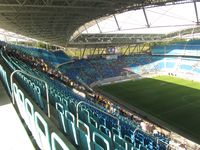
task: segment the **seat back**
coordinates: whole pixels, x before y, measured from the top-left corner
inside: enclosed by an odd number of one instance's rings
[[[54,132],[51,134],[52,150],[69,150],[69,148],[67,146],[59,136]]]
[[[87,110],[83,109],[82,108],[79,112],[79,118],[78,119],[82,120],[84,123],[88,124],[89,120],[89,112]]]
[[[63,107],[64,106],[59,103],[57,101],[56,104],[57,116],[59,123],[59,124],[61,128],[64,132],[65,134],[66,132],[66,127],[64,123],[65,111]]]
[[[78,145],[77,138],[76,130],[75,126],[76,128],[75,123],[75,119],[74,115],[70,112],[66,110],[65,111],[64,123],[66,130],[66,134],[67,132],[68,136],[70,136],[73,141],[73,143],[74,141],[76,145]]]
[[[80,149],[87,150],[91,150],[90,141],[90,131],[89,126],[82,121],[80,120],[78,120],[77,128],[75,129],[77,129],[77,133],[78,145],[80,148]]]
[[[95,131],[92,135],[92,146],[94,150],[110,150],[110,144],[109,143],[103,136],[96,132]]]
[[[68,106],[70,112],[74,115],[76,115],[76,107],[74,102],[73,101],[69,101]]]
[[[109,129],[103,125],[100,125],[99,128],[100,131],[106,135],[111,138],[111,133]]]
[[[132,147],[134,147],[134,143],[129,136],[125,135],[124,138],[127,143],[128,149],[128,150],[132,150]]]
[[[128,146],[126,141],[121,137],[117,135],[114,135],[113,138],[114,144],[114,148],[117,149],[124,150],[128,150]]]

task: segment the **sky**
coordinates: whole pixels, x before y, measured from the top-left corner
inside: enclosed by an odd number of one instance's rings
[[[185,3],[187,4],[182,4],[166,6],[150,8],[145,9],[149,24],[150,24],[150,28],[147,28],[147,24],[144,15],[143,10],[138,10],[125,12],[120,14],[116,14],[116,17],[119,24],[120,30],[121,31],[119,31],[114,18],[113,16],[103,21],[99,22],[98,23],[102,33],[150,33],[148,34],[156,33],[160,33],[164,34],[191,27],[194,27],[197,20],[196,21],[196,16],[195,12],[194,3]],[[82,33],[97,33],[101,33],[100,32],[97,25],[95,25],[87,29],[87,32],[85,31]],[[200,19],[200,2],[197,2],[198,15]]]

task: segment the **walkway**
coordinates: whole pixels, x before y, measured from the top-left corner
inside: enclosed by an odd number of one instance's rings
[[[33,150],[35,149],[33,146],[29,137],[14,108],[9,97],[8,96],[5,90],[1,81],[0,82],[0,149],[3,150]]]

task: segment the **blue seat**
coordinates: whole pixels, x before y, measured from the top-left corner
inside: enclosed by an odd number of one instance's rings
[[[128,150],[128,145],[126,141],[121,137],[117,135],[114,135],[113,138],[114,143],[114,147],[115,149],[124,150]]]
[[[96,120],[95,120],[91,117],[89,117],[89,123],[93,125],[94,127],[98,128],[98,124],[97,124]]]
[[[89,126],[80,120],[78,120],[77,128],[76,129],[77,133],[77,137],[78,145],[79,149],[87,150],[91,150],[90,141],[90,137],[91,139],[90,135],[90,131]]]
[[[112,135],[117,135],[121,137],[122,135],[121,136],[121,131],[120,130],[113,127],[112,126],[112,131],[111,129]]]
[[[76,109],[75,102],[71,100],[70,100],[68,104],[68,108],[71,113],[75,116],[76,114]]]
[[[124,138],[125,141],[127,142],[128,150],[132,150],[133,146],[134,148],[134,143],[132,139],[131,141],[131,138],[129,136],[125,135]]]
[[[100,134],[96,132],[95,131],[92,135],[92,139],[91,146],[93,150],[111,150],[110,147],[110,143]]]
[[[57,149],[62,150],[69,150],[69,149],[65,143],[64,143],[62,139],[61,141],[61,139],[57,134],[53,132],[51,135],[52,149],[53,150],[59,150]]]
[[[71,138],[76,145],[78,145],[76,131],[76,127],[75,129],[76,125],[75,119],[74,115],[70,112],[66,110],[65,110],[64,125],[65,125],[66,133],[70,138],[71,136]]]
[[[56,103],[57,116],[61,130],[65,133],[67,132],[66,129],[66,127],[64,123],[65,111],[65,109],[63,107],[60,103]]]
[[[79,118],[77,118],[81,120],[85,123],[88,124],[89,120],[89,114],[88,110],[84,109],[83,109],[79,111]]]
[[[110,131],[106,126],[100,125],[99,128],[100,131],[106,135],[111,138],[111,132]]]

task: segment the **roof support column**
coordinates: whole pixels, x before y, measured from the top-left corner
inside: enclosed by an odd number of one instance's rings
[[[101,54],[102,56],[106,48],[106,46],[105,45],[102,49]]]
[[[142,7],[143,11],[147,25],[148,29],[150,27],[146,13],[144,6],[143,9]]]
[[[194,5],[196,17],[197,22],[196,23],[198,26],[200,22],[199,21],[197,8],[196,1],[194,1]]]
[[[119,24],[117,20],[115,13],[114,15],[113,15],[117,26],[119,31],[121,30],[119,26]]]
[[[139,44],[135,44],[135,46],[132,51],[130,55],[134,55],[135,51],[135,49],[137,53],[138,45]]]
[[[86,47],[85,45],[81,58],[84,58],[85,53],[86,49]]]
[[[130,49],[130,45],[129,44],[123,54],[124,55],[126,55],[127,51]],[[130,53],[131,52],[127,53],[130,54]]]
[[[87,34],[89,33],[85,25],[84,26],[85,30]]]
[[[100,33],[102,33],[101,29],[96,19],[95,21],[96,23]]]
[[[92,56],[96,55],[95,54],[95,52],[97,48],[95,47],[93,50]]]

